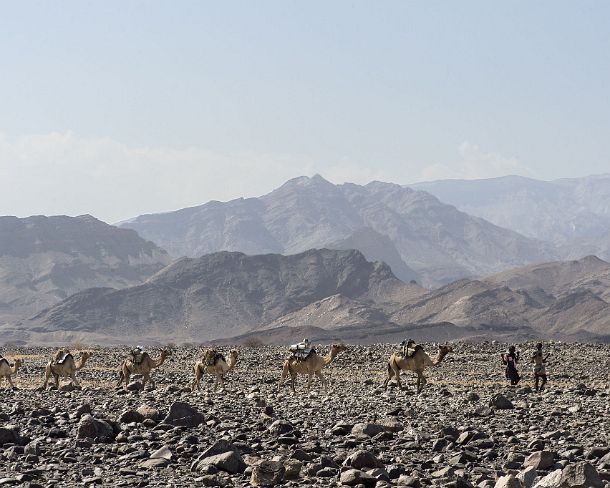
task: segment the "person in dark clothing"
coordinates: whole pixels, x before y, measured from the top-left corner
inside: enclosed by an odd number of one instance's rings
[[[520,358],[520,353],[516,351],[515,346],[510,346],[508,353],[501,355],[502,361],[506,368],[505,372],[507,377],[510,381],[512,386],[517,385],[520,380],[519,374],[517,370],[517,364]]]

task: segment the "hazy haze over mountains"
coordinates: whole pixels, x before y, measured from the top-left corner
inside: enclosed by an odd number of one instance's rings
[[[454,205],[464,212],[481,217],[496,224],[516,231],[524,235],[553,243],[557,248],[558,256],[569,259],[577,259],[592,253],[604,259],[610,259],[610,174],[586,177],[545,181],[516,176],[476,180],[442,180],[412,185],[410,187],[430,192],[446,203]]]
[[[173,212],[140,216],[118,225],[136,230],[139,234],[161,246],[174,256],[196,256],[221,250],[238,251],[248,254],[273,253],[291,254],[312,248],[357,246],[369,259],[383,259],[390,263],[397,274],[405,280],[420,278],[425,285],[439,285],[464,277],[481,276],[519,265],[550,260],[554,257],[552,250],[540,242],[459,211],[428,193],[404,188],[396,184],[373,182],[363,186],[349,183],[336,186],[317,175],[311,178],[301,177],[291,180],[272,192],[259,198],[239,199],[224,203],[214,202]],[[374,235],[381,236],[376,244]]]

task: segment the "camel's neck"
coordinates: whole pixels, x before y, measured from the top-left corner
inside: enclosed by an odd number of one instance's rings
[[[158,359],[154,361],[154,367],[158,368],[159,367],[164,363],[166,356],[162,354]]]
[[[232,370],[235,366],[237,361],[236,357],[232,356],[230,356],[227,365],[228,363],[229,370]]]
[[[331,350],[324,358],[324,364],[327,365],[333,362],[336,357],[338,353],[334,350]]]
[[[11,374],[16,374],[20,366],[21,365],[17,362],[15,362],[15,363],[11,370]]]
[[[447,353],[448,352],[440,351],[437,354],[436,358],[433,360],[433,364],[436,365],[437,365],[441,362],[442,362]]]
[[[83,368],[86,363],[88,359],[89,358],[85,355],[80,357],[79,360],[75,366],[77,370],[79,370]]]

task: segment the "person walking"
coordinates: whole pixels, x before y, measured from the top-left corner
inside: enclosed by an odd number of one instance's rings
[[[520,380],[520,376],[517,369],[517,364],[520,358],[520,353],[516,349],[514,345],[510,345],[509,349],[507,354],[501,354],[502,361],[506,368],[505,372],[507,379],[509,379],[512,386],[517,385]]]
[[[533,373],[535,381],[535,387],[536,391],[542,391],[547,383],[546,362],[550,354],[549,352],[545,357],[542,350],[543,344],[539,342],[536,346],[536,350],[532,357],[532,361],[534,364],[533,369]],[[543,383],[539,384],[541,379]]]

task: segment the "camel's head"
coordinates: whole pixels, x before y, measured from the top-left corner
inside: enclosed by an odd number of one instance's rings
[[[451,346],[447,345],[439,345],[439,355],[442,357],[446,356],[448,354],[453,351],[453,348]]]
[[[24,362],[25,361],[21,358],[16,358],[15,361],[15,366],[19,367],[23,366]]]
[[[172,352],[170,348],[163,348],[160,353],[161,357],[165,359],[166,358],[172,355]]]
[[[231,358],[237,359],[237,358],[239,354],[237,350],[236,349],[232,349],[229,354]]]
[[[346,350],[347,350],[347,346],[343,344],[332,344],[331,347],[331,352],[335,354],[337,354]]]
[[[93,352],[91,351],[87,351],[81,351],[80,353],[80,357],[84,360],[88,360],[93,354]]]

